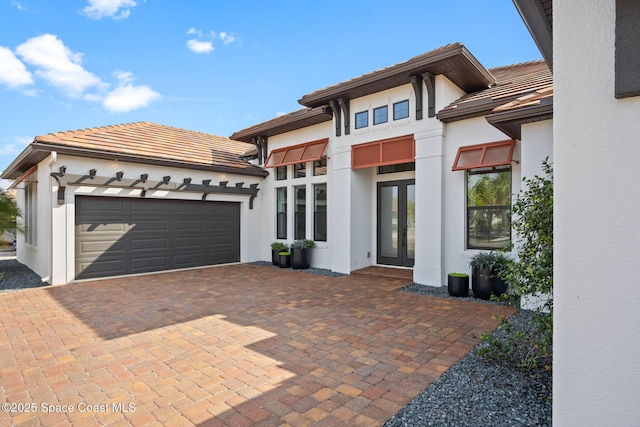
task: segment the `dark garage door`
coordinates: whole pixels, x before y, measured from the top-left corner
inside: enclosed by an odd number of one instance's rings
[[[240,204],[231,202],[213,202],[78,196],[76,200],[75,244],[76,254],[76,278],[81,279],[165,270],[236,262],[240,261]]]

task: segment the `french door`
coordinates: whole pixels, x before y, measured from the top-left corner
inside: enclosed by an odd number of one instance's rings
[[[415,253],[415,180],[400,180],[402,181],[379,182],[377,188],[377,263],[381,264],[412,267],[414,263]]]

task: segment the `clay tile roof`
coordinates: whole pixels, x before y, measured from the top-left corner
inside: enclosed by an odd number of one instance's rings
[[[131,123],[59,132],[38,136],[2,175],[8,178],[25,169],[30,163],[37,162],[49,152],[56,151],[65,154],[87,157],[106,158],[118,158],[122,160],[150,164],[161,164],[169,166],[262,176],[267,175],[262,169],[245,161],[241,157],[252,145],[224,137],[146,122]]]
[[[553,87],[553,76],[545,61],[534,61],[519,64],[489,69],[496,79],[497,84],[490,88],[463,96],[438,112],[437,117],[444,122],[448,122],[486,115],[490,113],[495,109],[516,99],[546,88]]]

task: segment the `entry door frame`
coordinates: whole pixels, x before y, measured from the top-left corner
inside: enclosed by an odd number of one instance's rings
[[[376,223],[377,237],[376,235],[377,260],[377,264],[410,267],[414,267],[415,259],[408,256],[407,232],[408,234],[407,221],[407,188],[410,184],[415,186],[415,179],[402,179],[404,180],[386,181],[377,182],[376,201]],[[382,203],[381,190],[386,187],[392,187],[397,185],[398,189],[397,205],[398,215],[397,219],[398,227],[398,252],[396,257],[386,256],[382,255],[383,234],[382,213]]]

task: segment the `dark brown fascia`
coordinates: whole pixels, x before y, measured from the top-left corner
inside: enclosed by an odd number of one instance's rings
[[[314,108],[310,109],[306,108],[273,119],[236,132],[229,137],[231,139],[244,142],[252,143],[252,138],[257,136],[268,137],[280,134],[310,126],[332,120],[331,114],[326,109],[320,108]]]
[[[519,13],[527,28],[543,56],[550,69],[553,69],[553,37],[552,26],[546,11],[541,0],[513,0],[514,5]]]
[[[364,96],[404,84],[410,84],[412,76],[425,73],[438,74],[443,74],[457,85],[468,93],[488,88],[496,83],[495,79],[465,47],[458,42],[448,47],[436,51],[432,54],[422,55],[399,64],[377,71],[362,76],[303,96],[298,102],[302,105],[309,107],[316,107],[328,104],[331,100],[339,98],[354,99],[353,92],[357,90],[357,97]],[[381,83],[386,80],[391,82],[388,87]],[[464,70],[459,69],[462,65]]]
[[[50,144],[46,144],[37,142],[33,142],[5,170],[2,174],[2,179],[16,179],[23,173],[49,156],[51,152],[55,151],[59,154],[80,157],[109,160],[114,160],[126,162],[195,170],[226,173],[249,176],[256,176],[265,177],[269,173],[256,166],[248,164],[246,169],[236,168],[231,166],[217,165],[214,164],[210,165],[155,158],[103,151],[94,150]]]
[[[521,140],[521,125],[538,121],[553,119],[553,97],[549,96],[540,100],[539,104],[496,113],[492,113],[485,116],[486,121],[512,138]]]

